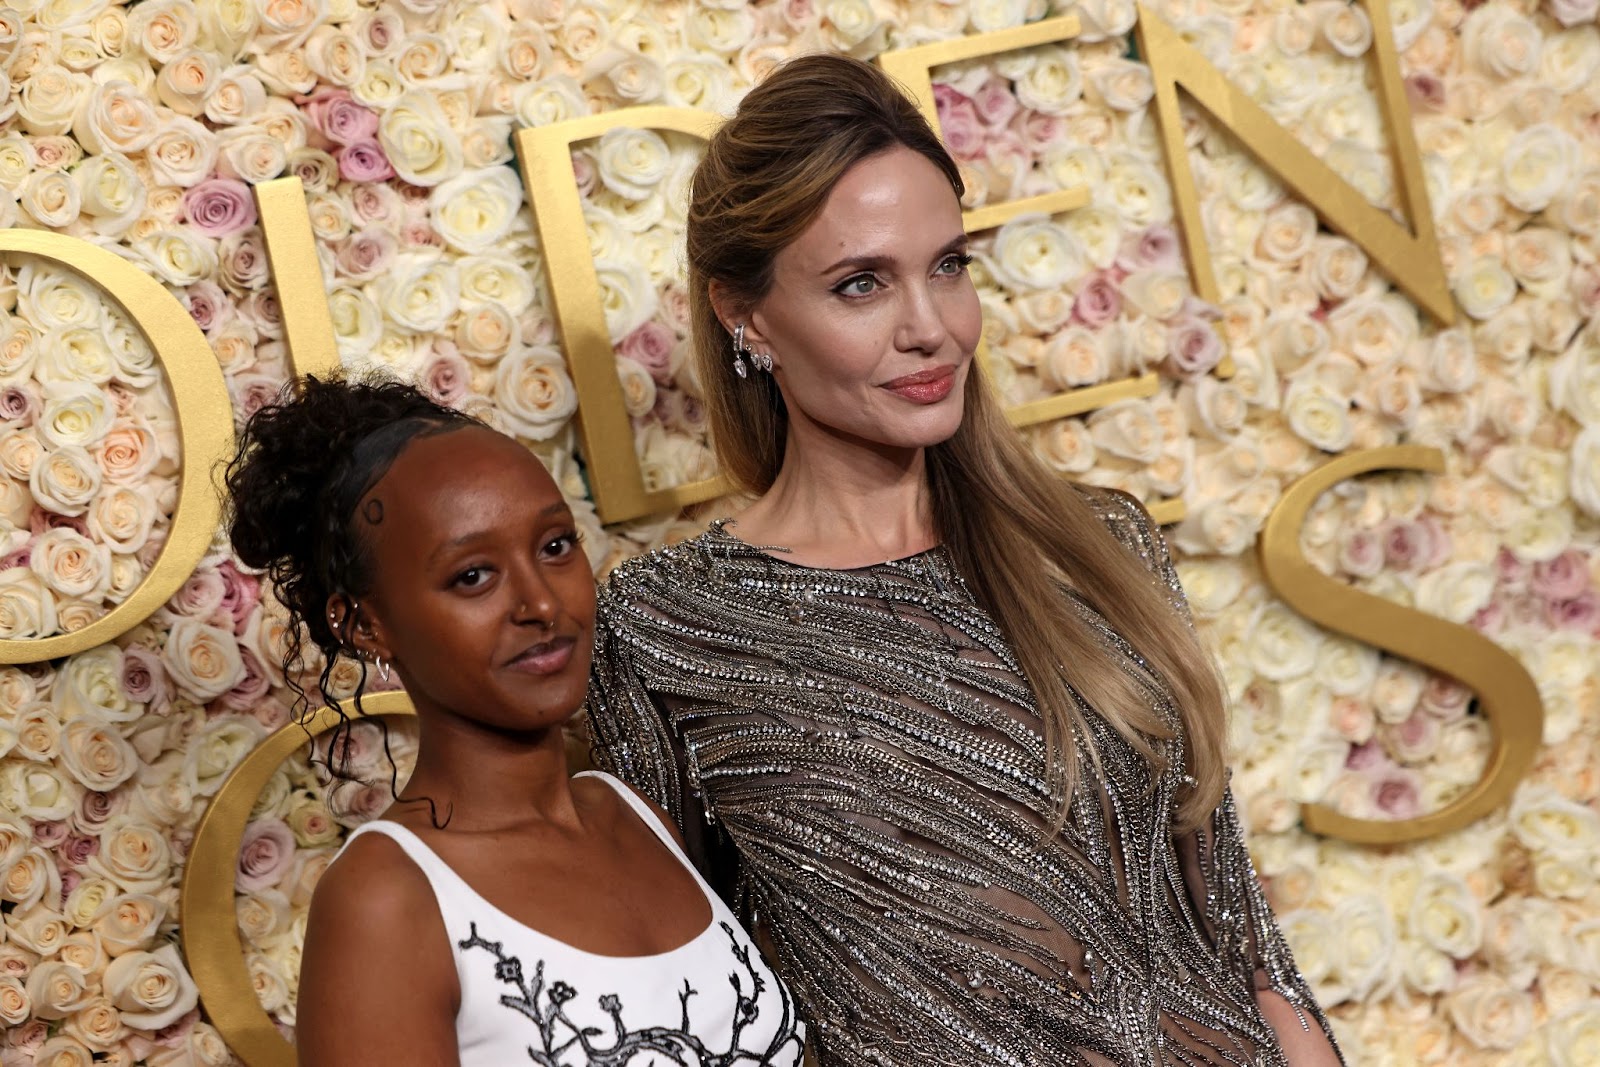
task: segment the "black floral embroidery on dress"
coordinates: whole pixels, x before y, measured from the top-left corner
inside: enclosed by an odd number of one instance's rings
[[[719,925],[729,939],[731,952],[741,968],[728,976],[737,998],[726,1051],[715,1051],[691,1030],[689,1000],[699,994],[686,979],[680,992],[680,1025],[676,1028],[660,1026],[634,1030],[624,1024],[622,999],[612,992],[598,997],[598,1007],[611,1018],[614,1033],[608,1035],[599,1027],[581,1026],[569,1017],[565,1006],[581,994],[564,980],[546,981],[544,960],[538,961],[531,977],[525,977],[519,957],[505,955],[501,943],[484,940],[472,923],[469,938],[458,942],[460,950],[483,949],[496,957],[495,977],[517,991],[500,997],[501,1004],[522,1014],[539,1028],[540,1046],[527,1048],[531,1061],[541,1067],[563,1067],[562,1060],[577,1046],[583,1053],[585,1067],[626,1067],[637,1056],[651,1052],[680,1067],[784,1067],[799,1062],[803,1043],[793,1002],[782,982],[776,984],[782,1016],[771,1040],[764,1048],[744,1048],[744,1030],[760,1016],[759,1001],[767,983],[752,959],[753,947],[741,944],[732,926],[723,921]]]

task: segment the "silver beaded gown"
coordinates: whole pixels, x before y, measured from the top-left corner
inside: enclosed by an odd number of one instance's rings
[[[940,549],[860,569],[830,570],[796,565],[740,540],[718,522],[706,534],[620,565],[602,593],[589,720],[596,760],[664,805],[686,832],[697,860],[729,898],[770,933],[780,969],[803,1005],[821,1067],[1287,1064],[1256,1003],[1256,989],[1273,989],[1297,1008],[1306,1026],[1328,1027],[1282,938],[1254,873],[1231,795],[1201,831],[1176,836],[1170,821],[1184,763],[1174,741],[1158,774],[1108,725],[1095,728],[1102,766],[1078,786],[1064,831],[1049,835],[1058,808],[1047,781],[1042,725],[1011,648]],[[1159,534],[1133,498],[1101,492],[1091,497],[1103,518],[1183,606],[1181,589]],[[1129,648],[1084,601],[1064,590],[1173,724],[1170,702]]]

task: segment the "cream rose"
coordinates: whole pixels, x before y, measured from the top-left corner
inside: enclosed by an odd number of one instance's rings
[[[193,618],[182,618],[175,623],[162,652],[168,674],[186,694],[201,702],[209,701],[225,692],[239,682],[245,674],[237,643],[232,633]]]
[[[157,182],[187,188],[197,184],[209,176],[215,168],[219,150],[216,135],[198,122],[184,117],[172,117],[162,123],[147,148],[146,157]]]
[[[1467,623],[1489,603],[1494,593],[1496,581],[1491,565],[1471,562],[1457,562],[1425,573],[1417,581],[1414,597],[1415,606],[1420,610],[1456,623]]]
[[[92,995],[88,975],[67,963],[47,959],[35,966],[28,976],[26,989],[34,1017],[47,1020],[63,1019],[87,1004]]]
[[[174,876],[170,846],[160,831],[135,815],[125,814],[110,818],[100,834],[101,848],[85,865],[88,871],[106,878],[128,893],[154,893],[166,887]]]
[[[513,170],[501,166],[475,171],[467,171],[436,186],[429,198],[430,216],[434,228],[450,246],[469,254],[486,253],[499,246],[511,228],[523,200],[522,184]]]
[[[0,899],[16,902],[18,912],[25,912],[47,899],[53,902],[60,899],[61,883],[58,867],[54,860],[42,848],[34,847],[22,851],[6,869],[0,885]],[[11,777],[19,777],[31,773],[25,768],[19,767],[9,773]],[[27,800],[26,790],[9,791],[13,796]],[[47,811],[46,817],[55,812]]]
[[[1015,219],[1001,226],[994,239],[993,264],[996,271],[1009,286],[1026,290],[1051,289],[1061,286],[1085,272],[1087,264],[1075,237],[1064,227],[1043,216],[1029,215]]]
[[[82,598],[100,598],[105,594],[110,578],[110,555],[107,546],[94,543],[69,527],[47,529],[36,538],[31,549],[29,565],[50,588],[64,596]]]
[[[0,975],[0,1023],[7,1027],[16,1027],[21,1025],[32,1016],[32,1001],[27,990],[19,978],[11,975]]]
[[[106,995],[122,1013],[123,1019],[130,1026],[148,1030],[157,1030],[173,1022],[196,1006],[198,993],[173,945],[167,945],[153,952],[130,952],[119,957],[106,968],[103,980]]]
[[[1315,667],[1319,637],[1316,628],[1282,604],[1266,604],[1258,610],[1251,626],[1249,645],[1250,662],[1257,674],[1272,680],[1282,682],[1308,674]]]
[[[1534,1005],[1529,994],[1511,987],[1499,976],[1492,974],[1479,974],[1465,978],[1445,1002],[1447,1012],[1461,1034],[1480,1049],[1514,1049],[1531,1030],[1534,1020]]]
[[[1284,400],[1284,412],[1290,429],[1301,439],[1326,452],[1339,452],[1349,447],[1354,436],[1349,414],[1348,403],[1315,382],[1300,381],[1291,385]]]
[[[0,571],[0,639],[17,640],[45,637],[55,633],[58,626],[54,597],[39,575],[26,568],[8,568]]]
[[[495,371],[493,395],[508,429],[518,436],[534,440],[545,440],[553,436],[575,412],[577,407],[576,390],[567,374],[562,356],[553,349],[534,346],[514,351],[502,359]]]
[[[429,187],[437,186],[460,173],[464,162],[459,139],[434,96],[424,90],[405,93],[390,106],[380,119],[378,137],[390,164],[401,178],[414,185]]]
[[[85,716],[73,720],[66,725],[63,738],[62,762],[67,772],[87,788],[100,792],[108,792],[133,776],[140,760],[133,748],[109,722]]]
[[[1576,153],[1570,136],[1552,124],[1538,124],[1518,132],[1504,148],[1500,166],[1502,191],[1507,201],[1523,211],[1534,212],[1544,209],[1568,183]]]

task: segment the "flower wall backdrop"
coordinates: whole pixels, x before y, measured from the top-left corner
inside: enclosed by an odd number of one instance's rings
[[[1092,0],[1053,9],[1033,0],[790,0],[776,3],[523,0],[19,0],[0,15],[0,225],[53,229],[114,249],[168,285],[210,339],[240,418],[277,393],[286,375],[282,330],[249,184],[292,173],[304,181],[342,356],[391,368],[528,442],[577,502],[596,572],[694,526],[676,517],[600,529],[574,457],[576,396],[555,333],[544,267],[509,146],[513,129],[636,104],[663,103],[726,112],[773,63],[804,50],[876,53],[1075,10],[1082,39],[935,72],[942,130],[967,175],[969,206],[1086,184],[1092,204],[1068,215],[1018,219],[976,241],[992,376],[1014,402],[1155,369],[1160,395],[1029,430],[1042,457],[1065,475],[1185,501],[1188,516],[1169,532],[1197,618],[1217,649],[1234,705],[1235,776],[1259,865],[1303,968],[1335,1018],[1353,1064],[1600,1063],[1600,405],[1600,40],[1594,0],[1395,0],[1396,37],[1460,323],[1442,331],[1199,115],[1186,130],[1224,301],[1213,308],[1190,292],[1153,124],[1150,75],[1130,48],[1131,1]],[[178,878],[199,814],[241,756],[290,716],[280,667],[284,612],[219,542],[179,595],[115,645],[0,674],[0,1065],[228,1063],[174,943]],[[151,351],[83,278],[13,256],[0,278],[0,638],[31,638],[79,629],[128,595],[163,543],[180,463],[170,399]],[[1463,832],[1407,849],[1368,849],[1317,840],[1297,828],[1298,804],[1319,799],[1357,816],[1402,818],[1440,805],[1478,777],[1488,752],[1485,726],[1462,687],[1306,623],[1268,593],[1249,550],[1283,486],[1331,454],[1400,441],[1445,449],[1448,473],[1346,482],[1314,510],[1303,543],[1319,566],[1364,590],[1483,631],[1526,663],[1546,700],[1545,748],[1509,809]],[[625,129],[579,146],[574,157],[624,391],[650,488],[702,478],[714,469],[688,347],[680,248],[693,140]],[[1396,203],[1378,108],[1365,71],[1371,24],[1343,0],[1170,0],[1153,7],[1376,205]],[[306,903],[345,828],[380,812],[389,799],[389,764],[375,728],[349,739],[371,783],[329,788],[302,753],[261,794],[237,869],[238,917],[262,1006],[291,1027]]]

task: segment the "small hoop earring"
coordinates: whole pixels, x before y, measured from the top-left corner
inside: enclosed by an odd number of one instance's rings
[[[745,326],[742,322],[736,325],[733,337],[733,366],[736,373],[741,379],[747,378],[749,371],[747,365],[742,357],[750,352],[744,343]]]

